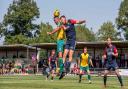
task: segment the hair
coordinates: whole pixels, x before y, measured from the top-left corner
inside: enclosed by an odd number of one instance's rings
[[[67,18],[63,15],[59,18],[61,19],[62,18]]]
[[[54,16],[53,19],[58,18],[60,18],[58,16]]]
[[[84,49],[87,49],[87,47],[84,47]]]

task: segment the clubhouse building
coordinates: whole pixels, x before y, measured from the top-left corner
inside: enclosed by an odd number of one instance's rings
[[[22,44],[8,45],[1,45],[0,48],[0,63],[7,62],[5,61],[10,61],[16,59],[20,59],[26,63],[31,63],[32,55],[36,55],[37,60],[39,61],[43,59],[47,59],[48,55],[49,57],[50,52],[52,49],[56,49],[56,44],[54,43],[37,43],[35,44],[26,45]],[[103,52],[106,45],[106,42],[77,42],[76,45],[76,49],[73,57],[73,61],[76,63],[79,58],[80,54],[81,54],[84,47],[87,47],[88,48],[88,52],[91,56],[95,67],[97,68],[101,68],[103,66],[102,63],[103,62],[102,59]],[[117,47],[119,55],[117,61],[120,68],[128,68],[128,42],[126,41],[113,41],[112,43]],[[44,58],[43,57],[43,55],[40,59],[41,51],[45,51],[46,55],[45,53]]]

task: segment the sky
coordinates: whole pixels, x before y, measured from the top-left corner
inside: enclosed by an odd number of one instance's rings
[[[115,19],[118,15],[118,10],[120,6],[120,4],[122,0],[33,0],[37,2],[37,6],[39,7],[40,14],[40,18],[36,20],[36,23],[45,22],[43,23],[49,22],[54,28],[55,26],[55,25],[53,21],[53,14],[54,10],[59,9],[61,14],[61,15],[65,15],[68,19],[85,20],[86,20],[86,25],[88,28],[92,28],[94,32],[97,32],[100,27],[104,22],[111,21],[115,24]],[[6,13],[9,6],[9,4],[11,4],[13,0],[0,0],[0,22],[2,22],[4,14]],[[0,39],[0,44],[3,40],[4,39]]]

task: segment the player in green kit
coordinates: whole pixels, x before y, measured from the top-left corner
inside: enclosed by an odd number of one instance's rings
[[[63,29],[64,28],[59,28],[61,29],[57,31],[57,45],[58,59],[59,57],[58,62],[60,70],[60,76],[61,78],[64,74],[64,70],[63,59],[62,60],[63,54],[63,52],[64,48],[63,50],[64,45],[65,33]],[[60,18],[59,17],[60,13],[57,9],[54,13],[54,21],[58,28],[59,27],[61,26]],[[48,32],[49,35],[51,35],[51,32]],[[60,78],[59,77],[59,79],[60,79]]]
[[[80,70],[79,79],[79,83],[81,83],[82,76],[83,74],[83,70],[85,72],[86,71],[88,75],[88,79],[90,84],[91,82],[91,77],[89,67],[89,65],[90,63],[93,68],[93,64],[91,58],[87,52],[87,47],[84,47],[83,53],[81,54],[79,62]]]

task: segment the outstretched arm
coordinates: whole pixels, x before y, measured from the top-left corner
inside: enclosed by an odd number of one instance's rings
[[[86,22],[85,20],[75,20],[71,19],[71,21],[70,19],[71,23],[76,24],[82,24]]]
[[[52,32],[47,32],[48,36],[49,35],[53,34],[60,30],[61,27],[59,27],[55,28]]]
[[[82,24],[86,22],[85,20],[80,20],[79,22],[78,20],[76,24]]]
[[[62,27],[64,31],[65,29],[66,31],[67,27],[63,25],[61,26],[56,28],[51,32],[47,32],[48,35],[54,34],[55,33],[60,30],[61,30]]]

